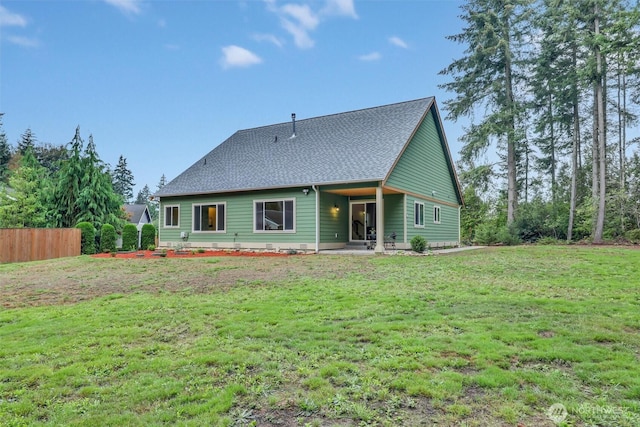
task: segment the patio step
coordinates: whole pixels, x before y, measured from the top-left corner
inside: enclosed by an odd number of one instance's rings
[[[347,243],[344,249],[347,250],[367,250],[367,244],[363,242],[349,242],[351,243]]]

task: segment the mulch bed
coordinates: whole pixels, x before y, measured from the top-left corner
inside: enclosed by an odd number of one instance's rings
[[[248,257],[286,257],[291,255],[285,253],[267,252],[224,250],[207,250],[204,252],[181,251],[180,254],[173,250],[166,250],[166,258],[190,258],[213,257],[233,256]],[[162,258],[158,251],[152,251],[144,250],[146,251],[124,252],[119,252],[115,254],[109,253],[103,253],[92,255],[95,258],[122,258],[126,259],[145,258]]]

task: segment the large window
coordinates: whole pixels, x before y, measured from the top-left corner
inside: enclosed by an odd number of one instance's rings
[[[438,206],[434,206],[433,213],[433,222],[437,224],[439,224],[441,221],[440,211],[440,207]]]
[[[225,218],[226,206],[224,203],[219,203],[215,204],[209,204],[193,205],[193,232],[220,232],[225,231],[226,217]]]
[[[165,210],[164,225],[166,227],[179,227],[179,205],[173,205],[171,206],[165,206]]]
[[[255,231],[294,231],[294,199],[289,200],[282,200],[260,201],[255,201]]]
[[[419,202],[415,202],[414,207],[414,223],[415,227],[424,227],[424,204]]]

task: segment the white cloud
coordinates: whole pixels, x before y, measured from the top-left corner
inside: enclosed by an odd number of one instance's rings
[[[396,36],[393,36],[389,38],[389,42],[392,44],[396,46],[404,49],[408,49],[409,46],[408,45],[405,41],[400,38]]]
[[[0,27],[11,26],[26,27],[27,23],[27,19],[21,15],[11,12],[2,6],[0,4]]]
[[[289,16],[293,18],[297,21],[300,26],[308,30],[314,30],[319,23],[319,19],[317,15],[312,11],[308,5],[286,4],[281,8],[282,13]]]
[[[141,0],[102,0],[106,3],[115,7],[119,10],[125,14],[140,14],[141,12],[140,4]]]
[[[311,38],[307,30],[301,26],[294,23],[287,19],[282,19],[281,23],[284,29],[292,35],[294,39],[294,44],[298,47],[302,49],[307,49],[313,47],[315,43]]]
[[[222,47],[223,56],[221,63],[224,69],[239,67],[247,67],[262,63],[262,59],[252,52],[244,48],[234,45]]]
[[[311,9],[308,5],[286,4],[280,8],[281,26],[293,36],[295,45],[303,50],[314,46],[314,42],[310,37],[309,32],[315,29],[320,22],[318,17]]]
[[[22,47],[33,48],[38,47],[40,44],[38,40],[34,38],[23,37],[19,36],[10,36],[6,39],[11,43]]]
[[[267,42],[281,48],[284,44],[283,41],[274,35],[270,34],[254,34],[252,37],[255,41],[260,42]]]
[[[323,14],[328,15],[344,16],[351,17],[358,20],[358,16],[355,10],[354,0],[327,0],[326,5],[322,11]]]
[[[358,57],[359,60],[368,62],[380,60],[383,56],[378,52],[373,52],[368,54],[362,55]]]
[[[313,10],[309,4],[305,4],[287,3],[279,7],[276,0],[264,0],[267,10],[277,15],[280,19],[280,26],[293,37],[295,45],[301,49],[307,49],[313,47],[315,43],[310,33],[316,30],[321,22],[333,16],[348,16],[357,19],[358,17],[355,11],[353,0],[326,0],[325,6],[319,12]]]

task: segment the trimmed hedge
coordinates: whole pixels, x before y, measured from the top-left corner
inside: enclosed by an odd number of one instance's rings
[[[88,222],[80,222],[75,226],[81,230],[81,254],[91,255],[96,253],[95,242],[96,232],[95,228],[92,223]]]
[[[138,231],[136,225],[129,223],[124,226],[122,233],[122,250],[128,251],[129,250],[138,250]]]
[[[116,243],[117,237],[115,229],[112,225],[108,224],[104,224],[101,229],[100,248],[102,253],[103,252],[109,253],[107,252],[115,253],[117,250]]]
[[[156,230],[155,225],[148,223],[142,226],[141,235],[141,249],[146,250],[151,246],[155,246],[155,242]]]

